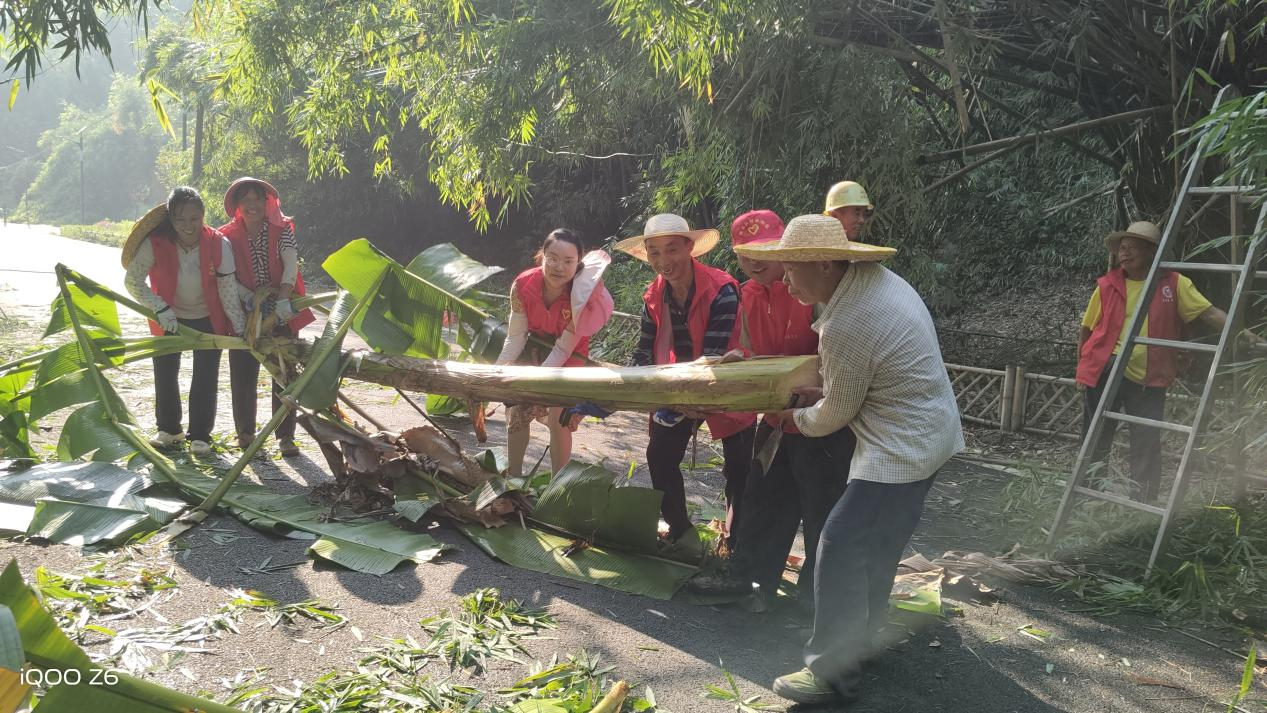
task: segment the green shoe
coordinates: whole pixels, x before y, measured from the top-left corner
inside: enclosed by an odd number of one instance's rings
[[[800,671],[782,676],[775,680],[772,688],[774,693],[782,697],[800,704],[809,705],[817,705],[852,701],[854,697],[847,697],[842,695],[825,682],[818,678],[806,667]]]

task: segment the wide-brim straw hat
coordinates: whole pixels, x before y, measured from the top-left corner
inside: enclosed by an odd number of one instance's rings
[[[849,240],[840,222],[834,218],[820,215],[801,215],[789,222],[779,242],[741,245],[735,246],[735,253],[755,259],[788,262],[832,261],[841,260],[855,262],[878,261],[893,256],[898,251],[894,248],[871,245]]]
[[[685,218],[674,214],[659,214],[653,216],[646,221],[643,234],[617,242],[614,248],[645,262],[648,261],[645,244],[646,240],[654,237],[676,235],[685,237],[693,242],[691,257],[698,257],[708,252],[716,246],[721,238],[717,229],[706,229],[692,230]]]
[[[1150,242],[1155,246],[1159,245],[1161,238],[1161,232],[1158,226],[1150,221],[1135,221],[1128,226],[1126,230],[1111,232],[1105,239],[1106,245],[1111,252],[1116,252],[1122,238],[1131,237]]]
[[[149,234],[163,223],[167,217],[167,207],[165,203],[156,206],[150,210],[139,220],[135,224],[122,248],[121,257],[121,263],[125,269],[129,266],[141,243]]]
[[[231,220],[235,217],[237,205],[234,197],[236,192],[242,185],[249,184],[254,184],[260,186],[265,192],[266,196],[271,196],[275,198],[280,198],[277,189],[271,184],[264,180],[251,177],[241,177],[232,182],[224,194],[223,205],[226,216]]]

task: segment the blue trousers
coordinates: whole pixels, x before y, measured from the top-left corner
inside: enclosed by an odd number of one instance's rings
[[[871,639],[886,622],[889,596],[902,553],[920,519],[925,498],[934,478],[904,484],[887,484],[855,479],[848,481],[844,492],[829,514],[820,536],[814,580],[815,610],[813,633],[804,650],[805,665],[818,677],[846,696],[854,693],[861,678],[861,664],[870,655]]]
[[[744,493],[744,514],[737,529],[737,546],[730,559],[731,572],[737,577],[756,582],[771,596],[777,591],[789,553],[802,522],[806,557],[800,573],[799,597],[806,605],[810,604],[819,537],[829,513],[844,491],[856,439],[849,427],[825,437],[817,438],[788,433],[784,435],[767,473],[761,475],[755,463],[748,476]],[[759,432],[764,434],[771,426],[761,422]]]

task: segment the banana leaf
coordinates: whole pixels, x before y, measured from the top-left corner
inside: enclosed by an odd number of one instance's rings
[[[164,501],[162,505],[156,503],[149,506],[142,500],[131,495],[121,501],[101,500],[90,502],[76,502],[47,497],[38,501],[26,532],[27,536],[44,538],[52,542],[82,547],[102,542],[113,543],[121,542],[138,533],[154,531],[173,518],[186,505],[179,501]],[[155,518],[154,514],[160,514],[161,520]]]
[[[0,501],[34,506],[42,498],[54,498],[85,502],[121,493],[136,494],[153,484],[146,475],[108,463],[70,462],[41,464],[15,474],[0,477]]]
[[[466,409],[466,404],[464,400],[441,394],[427,394],[424,405],[427,414],[434,416],[450,416],[461,412]]]
[[[388,273],[370,306],[352,327],[374,349],[387,355],[440,359],[449,358],[449,346],[443,339],[445,317],[456,319],[461,343],[486,332],[485,353],[476,353],[477,358],[501,349],[493,327],[484,323],[492,316],[402,266],[380,251],[363,238],[349,243],[326,259],[322,266],[339,285],[359,299],[369,293],[374,282],[384,270]],[[428,269],[423,260],[418,269]],[[444,279],[454,284],[453,275]]]
[[[569,555],[564,554],[573,543],[572,539],[532,528],[521,528],[515,525],[492,529],[470,524],[459,524],[459,529],[479,547],[491,556],[513,566],[550,575],[662,600],[670,600],[684,582],[699,571],[695,566],[635,553],[618,551],[598,546],[580,549]]]
[[[171,713],[190,711],[202,711],[206,713],[235,713],[236,709],[167,688],[120,672],[106,671],[94,665],[87,655],[61,631],[50,613],[42,607],[33,590],[23,582],[15,560],[11,562],[0,576],[0,604],[9,610],[16,624],[23,658],[33,666],[42,669],[56,669],[64,673],[72,669],[79,671],[81,682],[76,685],[60,684],[50,687],[36,708],[43,713]]]
[[[138,452],[135,443],[124,434],[123,429],[131,429],[136,438],[140,438],[140,427],[111,387],[107,383],[100,391],[102,399],[117,404],[118,409],[112,413],[108,405],[102,402],[93,402],[74,411],[66,420],[58,443],[57,452],[60,459],[64,461],[74,460],[91,453],[93,461],[114,462]]]
[[[356,310],[357,302],[347,291],[341,291],[332,307],[322,334],[315,343],[313,353],[320,354],[328,348],[335,349],[336,353],[325,359],[318,365],[312,379],[299,396],[299,401],[302,406],[313,410],[327,408],[333,405],[337,398],[341,373],[346,362],[337,356],[347,331],[344,325]]]
[[[223,501],[230,511],[252,527],[296,539],[316,539],[309,553],[360,571],[375,574],[385,574],[407,559],[421,564],[433,560],[450,547],[425,534],[408,532],[381,520],[355,524],[327,521],[329,507],[311,504],[305,496],[280,498],[271,490],[250,486],[234,485]]]
[[[84,326],[96,327],[116,336],[121,335],[117,306],[114,300],[99,290],[81,287],[77,284],[69,284],[68,289],[71,300],[78,313],[79,318]],[[45,338],[70,328],[72,323],[67,308],[66,295],[59,294],[52,304],[50,321],[43,336]]]
[[[485,265],[467,256],[450,243],[441,243],[430,247],[417,255],[406,267],[408,271],[452,295],[465,298],[466,292],[478,284],[503,271],[502,267]]]
[[[604,468],[573,460],[552,478],[539,497],[533,510],[532,518],[593,541],[635,551],[654,552],[656,545],[662,492],[649,488],[632,486],[616,487],[616,477]]]
[[[29,443],[29,417],[26,412],[30,408],[29,399],[17,397],[34,373],[34,369],[19,369],[0,375],[0,456],[22,458],[34,458],[35,454]]]
[[[0,530],[18,532],[60,543],[81,546],[103,542],[118,543],[135,534],[155,530],[173,519],[186,505],[181,501],[165,497],[140,495],[153,484],[146,476],[109,463],[87,463],[73,462],[38,465],[17,474],[0,478],[0,501],[6,505],[0,512]]]

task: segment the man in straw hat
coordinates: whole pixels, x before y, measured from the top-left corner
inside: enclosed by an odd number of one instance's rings
[[[1113,360],[1118,356],[1161,238],[1159,227],[1150,221],[1136,221],[1123,231],[1111,232],[1105,242],[1118,265],[1099,278],[1083,317],[1076,377],[1079,389],[1084,391],[1084,435],[1104,392]],[[1140,336],[1180,341],[1183,324],[1199,320],[1221,331],[1228,315],[1210,303],[1185,275],[1162,269]],[[1112,409],[1123,408],[1127,414],[1162,421],[1166,391],[1177,375],[1176,349],[1143,345],[1134,347]],[[1161,432],[1154,427],[1130,423],[1129,463],[1135,496],[1148,503],[1157,497],[1160,484]],[[1118,422],[1107,421],[1099,442],[1093,446],[1092,457],[1097,463],[1106,460]],[[1255,344],[1263,343],[1257,336],[1246,333]]]
[[[846,180],[834,184],[827,193],[823,215],[833,217],[840,222],[850,240],[858,240],[867,221],[874,211],[874,206],[864,188],[858,182]]]
[[[818,538],[830,510],[843,491],[855,440],[852,431],[847,427],[821,439],[802,435],[791,420],[781,421],[769,413],[758,427],[755,440],[757,451],[743,497],[745,509],[736,534],[737,545],[728,560],[728,572],[696,577],[687,584],[692,591],[709,594],[750,592],[757,583],[758,606],[773,601],[800,524],[804,521],[805,560],[801,570],[798,602],[804,611],[812,611],[812,586]],[[740,286],[740,347],[745,354],[780,356],[817,354],[818,338],[812,327],[812,307],[791,296],[783,280],[784,268],[781,262],[756,259],[739,253],[739,266],[751,278]],[[777,242],[785,230],[780,216],[769,210],[754,210],[742,214],[732,222],[731,237],[733,247]]]
[[[804,650],[805,669],[776,679],[773,691],[798,703],[815,704],[855,699],[861,679],[861,664],[871,653],[873,638],[886,621],[888,599],[899,559],[922,514],[924,500],[936,470],[964,445],[957,404],[940,353],[933,321],[919,295],[905,281],[877,263],[897,251],[850,241],[839,221],[819,214],[792,219],[779,242],[737,246],[736,253],[757,259],[782,261],[789,293],[803,303],[825,305],[813,328],[818,332],[823,386],[799,390],[802,406],[779,413],[808,437],[822,437],[850,426],[858,438],[844,493],[831,509],[820,537],[814,583],[815,614],[813,633]]]
[[[618,242],[615,248],[649,264],[657,275],[645,291],[640,340],[631,360],[634,366],[683,362],[711,356],[719,357],[738,344],[736,317],[739,301],[737,280],[724,271],[704,265],[695,259],[715,247],[720,237],[716,229],[692,230],[685,219],[673,214],[660,214],[647,219],[644,234]],[[660,508],[672,542],[692,531],[680,466],[690,440],[702,420],[707,422],[712,437],[723,442],[725,489],[728,505],[727,528],[737,520],[744,479],[751,459],[753,414],[720,413],[711,415],[685,414],[663,408],[649,420],[649,440],[646,453],[649,472],[655,488],[665,493]]]

